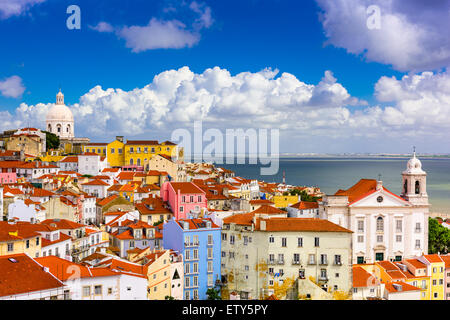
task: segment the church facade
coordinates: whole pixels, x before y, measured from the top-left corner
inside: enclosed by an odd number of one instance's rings
[[[422,164],[414,153],[413,157],[408,161],[406,170],[402,172],[402,192],[400,196],[395,194],[384,187],[382,181],[371,179],[362,179],[349,189],[345,190],[339,190],[333,195],[325,195],[319,205],[319,216],[343,227],[353,231],[352,242],[352,264],[369,263],[384,260],[399,261],[403,259],[428,253],[428,227],[429,205],[426,187],[426,172],[422,170]]]

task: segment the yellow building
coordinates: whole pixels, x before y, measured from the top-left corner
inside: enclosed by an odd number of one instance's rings
[[[123,138],[124,137],[116,137],[116,140],[115,140],[107,145],[107,160],[110,167],[120,167],[125,165],[124,147]]]
[[[40,156],[44,151],[45,153],[44,147],[44,143],[39,135],[35,134],[21,133],[13,135],[7,140],[6,145],[6,150],[18,151],[22,151],[26,154],[34,156]]]
[[[280,208],[285,208],[296,203],[300,201],[298,195],[276,195],[270,200],[273,202],[274,202],[275,207]]]
[[[374,267],[374,274],[376,278],[381,280],[383,283],[404,282],[420,289],[420,300],[445,300],[444,289],[445,263],[438,254],[434,254],[432,255],[425,255],[417,258],[407,259],[400,262],[382,261],[375,262]]]
[[[424,255],[419,258],[420,261],[427,265],[427,271],[431,278],[430,281],[430,300],[445,300],[445,268],[445,263],[443,259],[437,254],[430,254],[428,255]]]
[[[164,300],[166,296],[171,296],[171,250],[151,250],[148,248],[143,250],[139,249],[131,250],[128,251],[128,259],[133,262],[145,265],[147,270],[148,288],[148,300]]]
[[[169,141],[159,143],[155,140],[128,140],[124,147],[125,165],[129,165],[146,166],[150,160],[154,155],[159,154],[165,155],[171,157],[173,154],[176,158],[178,155],[178,150],[177,145]]]
[[[13,254],[25,253],[32,257],[39,257],[41,250],[41,234],[32,229],[26,226],[11,224],[2,220],[0,223],[0,256],[8,255]]]
[[[86,152],[95,153],[101,156],[106,156],[107,154],[107,143],[87,143],[87,144],[83,146],[83,152]]]
[[[58,162],[62,160],[62,159],[67,157],[62,155],[61,150],[51,150],[47,152],[46,152],[44,156],[40,157],[40,158],[42,162],[51,163]]]
[[[183,154],[178,150],[178,146],[170,141],[166,141],[161,143],[155,140],[128,140],[125,144],[124,141],[123,136],[117,136],[115,140],[110,143],[90,143],[83,146],[83,152],[91,152],[96,153],[102,156],[106,156],[110,167],[135,166],[144,166],[145,171],[150,169],[148,167],[150,159],[155,155],[160,155],[172,157],[172,155],[177,159]]]

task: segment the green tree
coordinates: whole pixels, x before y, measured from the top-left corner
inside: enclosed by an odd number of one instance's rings
[[[58,149],[60,145],[60,140],[58,136],[54,134],[47,131],[43,131],[46,135],[46,151],[50,150],[51,149]]]
[[[220,296],[220,291],[213,288],[209,288],[206,292],[207,296],[207,300],[222,300]]]
[[[171,296],[165,296],[165,300],[175,300],[175,298]]]
[[[430,254],[436,253],[440,253],[445,254],[447,253],[450,246],[450,230],[442,226],[437,220],[438,219],[429,218],[429,233],[428,238],[429,244],[428,249]]]

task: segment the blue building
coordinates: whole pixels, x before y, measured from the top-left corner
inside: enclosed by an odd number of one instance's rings
[[[183,255],[184,267],[184,287],[183,296],[185,300],[190,300],[197,299],[204,300],[207,298],[206,291],[210,288],[216,288],[216,281],[220,281],[221,271],[221,228],[213,223],[210,219],[193,218],[189,219],[171,220],[164,224],[163,229],[163,245],[164,249],[171,249],[179,252]]]

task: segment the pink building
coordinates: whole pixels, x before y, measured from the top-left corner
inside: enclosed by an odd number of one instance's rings
[[[16,183],[17,181],[17,177],[15,172],[0,172],[0,184],[5,184]]]
[[[168,202],[170,206],[175,219],[186,219],[190,214],[195,215],[201,212],[201,208],[207,208],[206,193],[192,182],[172,182],[166,181],[161,188],[161,196],[163,200]]]

